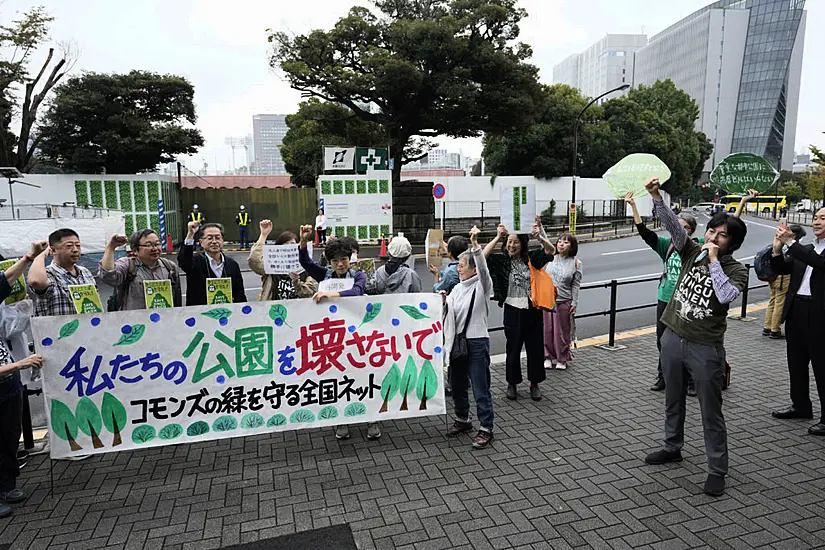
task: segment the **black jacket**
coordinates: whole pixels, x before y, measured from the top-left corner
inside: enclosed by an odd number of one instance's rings
[[[224,254],[224,274],[214,274],[204,253],[194,254],[194,246],[183,244],[178,256],[178,263],[180,267],[187,275],[187,287],[186,306],[207,305],[206,278],[231,277],[233,299],[233,303],[247,302],[241,270],[237,262]]]
[[[782,321],[785,321],[791,308],[808,266],[813,267],[810,284],[812,301],[817,308],[825,309],[825,252],[819,255],[815,253],[813,245],[802,245],[797,242],[789,248],[787,254],[771,257],[771,266],[776,273],[791,276],[788,291],[783,310]]]

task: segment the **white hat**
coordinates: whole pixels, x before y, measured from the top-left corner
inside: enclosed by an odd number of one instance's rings
[[[193,207],[193,209],[198,209],[198,204],[194,204]]]
[[[398,237],[393,238],[388,247],[388,253],[391,257],[400,259],[409,257],[412,252],[412,247],[408,239],[399,235]]]
[[[240,205],[240,210],[245,210],[245,206],[244,205]]]

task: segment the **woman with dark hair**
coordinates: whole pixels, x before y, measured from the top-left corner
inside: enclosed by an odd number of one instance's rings
[[[506,226],[499,224],[496,236],[484,249],[493,282],[494,299],[504,310],[503,320],[506,339],[506,378],[508,385],[506,397],[512,400],[518,399],[517,385],[523,382],[521,364],[521,350],[526,347],[527,359],[527,377],[531,384],[530,389],[531,400],[539,401],[542,397],[538,385],[547,378],[543,368],[543,322],[542,311],[536,308],[531,301],[530,265],[541,270],[552,258],[552,244],[546,243],[544,249],[529,251],[529,239],[527,235],[508,234]],[[540,230],[537,223],[533,228],[533,237],[538,237]],[[494,251],[500,245],[501,251]]]
[[[560,236],[557,240],[552,261],[548,263],[545,269],[550,275],[556,288],[556,302],[553,310],[544,312],[543,338],[545,358],[544,369],[556,368],[564,371],[572,358],[572,319],[577,308],[579,292],[582,276],[581,261],[576,257],[578,252],[578,243],[575,236],[568,233]],[[542,235],[541,239],[547,247],[546,237]]]
[[[259,296],[260,301],[302,298],[311,298],[317,290],[315,282],[305,271],[283,275],[266,274],[263,257],[263,247],[274,226],[270,220],[266,219],[259,222],[260,234],[259,238],[252,247],[248,259],[250,269],[262,277],[262,290]],[[297,244],[299,238],[292,232],[286,231],[281,233],[275,241],[275,245]]]

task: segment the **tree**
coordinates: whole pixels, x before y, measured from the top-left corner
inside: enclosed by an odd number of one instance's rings
[[[377,123],[363,120],[355,115],[351,110],[336,103],[323,101],[316,98],[310,98],[300,104],[298,112],[286,117],[286,122],[289,129],[284,137],[281,152],[287,172],[291,175],[292,183],[300,187],[312,187],[323,166],[323,147],[381,143],[386,141],[386,131]]]
[[[195,124],[194,89],[187,79],[174,75],[164,75],[143,71],[133,71],[127,74],[107,74],[89,73],[72,78],[55,89],[54,97],[46,114],[40,131],[41,151],[44,159],[64,170],[82,173],[116,173],[127,174],[154,170],[158,164],[173,161],[176,155],[195,153],[204,142],[199,130],[187,126]]]
[[[817,177],[815,178],[820,180],[822,184],[815,194],[820,198],[816,200],[822,200],[822,197],[825,196],[825,151],[822,151],[812,144],[809,148],[813,156],[813,162],[819,166],[816,170]],[[809,190],[810,198],[813,199],[814,192]]]
[[[37,119],[38,111],[46,97],[71,68],[76,57],[72,43],[60,44],[56,60],[55,47],[49,48],[47,56],[34,78],[29,77],[28,65],[32,55],[48,37],[49,26],[54,20],[41,6],[34,8],[8,26],[0,26],[0,52],[11,52],[11,57],[0,57],[0,165],[17,167],[21,171],[29,171],[33,155],[39,144],[39,138],[32,133]],[[15,135],[10,129],[14,113],[20,116],[19,135]],[[17,94],[18,88],[22,88],[23,104],[19,107]]]
[[[533,53],[528,45],[514,42],[519,37],[519,22],[527,14],[516,6],[517,0],[372,0],[379,13],[355,6],[328,31],[318,30],[294,38],[283,32],[273,32],[268,38],[274,48],[270,65],[283,71],[292,88],[309,95],[346,106],[360,119],[379,124],[386,130],[393,163],[393,182],[399,182],[402,165],[423,157],[433,144],[429,139],[439,136],[470,137],[486,132],[505,132],[521,128],[531,120],[540,91],[537,81],[537,68],[525,62]]]

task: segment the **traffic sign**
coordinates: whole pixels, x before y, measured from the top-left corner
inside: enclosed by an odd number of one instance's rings
[[[433,187],[433,195],[436,200],[443,200],[446,194],[446,189],[444,185],[440,183],[436,183]]]

